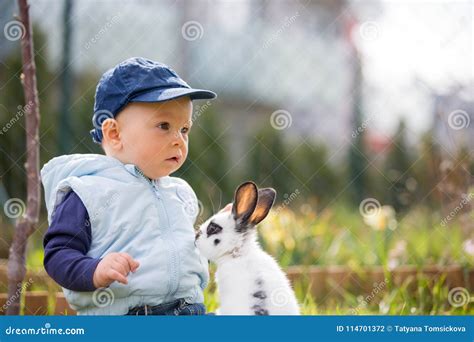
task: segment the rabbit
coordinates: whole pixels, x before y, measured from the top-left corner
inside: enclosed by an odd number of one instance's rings
[[[276,191],[271,188],[258,189],[254,182],[245,182],[238,187],[235,193],[234,200],[231,211],[221,211],[210,218],[200,226],[196,234],[195,242],[198,249],[204,257],[217,264],[216,279],[220,301],[219,315],[300,315],[299,306],[288,279],[275,260],[261,248],[257,240],[256,225],[262,221],[268,214],[275,200]]]

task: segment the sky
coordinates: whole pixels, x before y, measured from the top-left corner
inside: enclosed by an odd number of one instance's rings
[[[376,16],[366,15],[361,22],[357,38],[363,57],[365,82],[367,91],[365,101],[369,114],[374,116],[374,125],[385,131],[394,131],[400,118],[405,118],[410,128],[417,132],[423,132],[432,125],[432,117],[430,93],[435,92],[443,93],[456,84],[473,85],[473,29],[474,1],[387,1],[382,3],[381,10]]]

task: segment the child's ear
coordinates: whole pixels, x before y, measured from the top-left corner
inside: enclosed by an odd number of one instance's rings
[[[107,118],[109,119],[104,120],[101,127],[102,128],[103,140],[106,145],[112,147],[113,149],[117,149],[121,148],[122,144],[120,137],[120,129],[117,120],[111,118]]]

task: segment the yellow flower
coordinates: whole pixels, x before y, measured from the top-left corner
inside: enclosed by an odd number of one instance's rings
[[[396,229],[397,223],[395,216],[395,211],[392,206],[384,205],[379,209],[373,211],[369,214],[364,215],[363,218],[365,223],[372,228],[377,231],[382,231],[388,228],[392,230]]]

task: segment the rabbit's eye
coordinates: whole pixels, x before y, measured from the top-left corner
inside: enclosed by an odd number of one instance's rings
[[[221,232],[223,228],[219,225],[213,222],[212,222],[208,225],[207,230],[207,235],[208,237],[212,235],[217,234]]]
[[[214,245],[218,245],[220,242],[220,240],[219,239],[215,239],[214,241]]]

